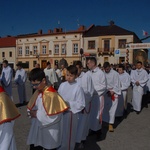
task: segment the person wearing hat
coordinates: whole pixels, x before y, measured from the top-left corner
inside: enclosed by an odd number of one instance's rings
[[[22,67],[22,65],[23,64],[19,63],[15,66],[17,66],[17,69],[14,80],[17,85],[18,93],[19,97],[19,101],[21,105],[22,104],[26,102],[26,97],[25,84],[27,76],[25,71]]]
[[[6,92],[11,98],[12,99],[13,99],[12,96],[12,80],[13,72],[12,68],[8,65],[8,61],[6,60],[4,60],[3,63],[3,67],[2,72],[0,77],[1,83]]]

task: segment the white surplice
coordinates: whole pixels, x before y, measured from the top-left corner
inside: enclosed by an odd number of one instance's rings
[[[0,79],[3,87],[4,87],[4,89],[8,95],[9,95],[11,99],[13,99],[12,96],[12,83],[13,71],[11,67],[9,66],[5,67],[7,68],[3,67]]]
[[[63,136],[61,146],[59,149],[60,150],[74,150],[76,141],[76,137],[78,121],[78,113],[82,111],[85,107],[85,99],[84,92],[81,86],[76,81],[72,83],[70,83],[66,81],[61,84],[58,90],[58,92],[67,103],[68,104],[70,108],[69,111],[65,112],[63,116]]]
[[[121,95],[121,84],[118,72],[114,71],[116,70],[111,69],[109,73],[105,73],[107,82],[107,91],[113,91],[115,93],[114,96],[114,100],[112,100],[112,96],[111,98],[106,92],[104,98],[105,99],[103,114],[103,121],[111,124],[114,124],[115,119],[115,115],[118,103],[118,96]]]
[[[94,131],[97,131],[101,129],[101,125],[102,125],[101,119],[103,111],[104,105],[104,99],[103,95],[106,90],[106,79],[105,75],[103,71],[97,67],[95,69],[91,71],[92,82],[93,82],[94,87],[94,91],[91,103],[90,120],[90,129]]]
[[[14,80],[17,85],[18,92],[19,98],[19,102],[22,104],[25,100],[26,102],[26,93],[25,84],[27,77],[25,70],[22,68],[20,70],[19,68],[16,72]]]
[[[50,68],[46,68],[45,67],[44,72],[46,76],[48,86],[49,85],[54,85],[54,83],[58,82],[58,81],[55,70],[52,68],[48,69]]]
[[[132,70],[131,73],[131,80],[133,87],[133,92],[132,105],[134,110],[137,111],[141,111],[142,95],[143,97],[144,91],[144,87],[148,81],[148,73],[142,68],[140,69]],[[137,82],[135,81],[139,81],[140,86],[139,84],[138,87],[135,83]]]
[[[119,116],[123,116],[124,110],[125,109],[127,109],[127,89],[129,88],[131,81],[130,75],[125,71],[123,72],[125,73],[119,74],[119,76],[121,84],[121,95],[117,98],[120,98],[118,100],[118,104],[116,112],[116,116],[121,117]]]
[[[13,131],[14,123],[14,121],[10,121],[12,122],[7,122],[0,125],[0,150],[17,150],[16,145],[15,139]]]
[[[87,134],[88,136],[89,128],[89,124],[90,122],[89,117],[91,102],[94,91],[94,88],[91,76],[90,71],[89,71],[85,73],[83,72],[82,71],[80,75],[77,79],[76,77],[76,81],[80,84],[84,91],[85,97],[85,107],[84,111],[80,112],[79,115],[78,127],[77,131],[76,142],[79,143],[83,140],[86,140]]]
[[[150,72],[148,75],[148,80],[146,84],[146,91],[149,91],[150,93]]]
[[[56,115],[48,116],[43,105],[42,98],[42,94],[39,94],[35,105],[32,110],[37,110],[37,118],[32,118],[31,121],[31,125],[27,141],[27,145],[34,144],[34,146],[41,146],[46,149],[53,149],[59,147],[61,143],[62,137],[62,130],[63,120],[62,113],[60,113]]]

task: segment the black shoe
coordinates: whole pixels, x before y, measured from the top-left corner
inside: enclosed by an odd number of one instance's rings
[[[99,141],[102,139],[102,133],[101,129],[97,131],[96,134],[96,140]]]
[[[125,119],[126,119],[128,115],[128,111],[126,110],[124,110],[124,114],[123,115]]]
[[[136,111],[136,114],[139,115],[140,113],[140,111]]]
[[[84,143],[82,142],[80,143],[76,143],[75,148],[75,149],[79,150],[77,149],[84,149]]]
[[[88,136],[91,136],[96,134],[96,131],[90,130]]]

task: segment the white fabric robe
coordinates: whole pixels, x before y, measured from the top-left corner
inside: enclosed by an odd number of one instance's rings
[[[61,82],[61,71],[62,70],[58,69],[56,70],[55,70],[57,79],[57,83],[56,81],[55,85],[57,88],[60,86]]]
[[[117,72],[112,69],[111,69],[109,73],[105,73],[107,82],[107,91],[113,91],[115,93],[114,96],[115,97],[114,102],[111,98],[106,92],[105,95],[104,100],[105,98],[104,104],[103,117],[103,121],[111,124],[114,124],[115,119],[115,115],[118,103],[118,96],[121,95],[121,84],[118,72]]]
[[[23,68],[21,69],[16,71],[15,77],[14,80],[17,85],[18,92],[19,98],[19,102],[22,104],[25,100],[26,102],[26,93],[25,84],[27,77],[25,70]]]
[[[146,88],[147,86],[146,91],[149,91],[150,93],[150,72],[148,75],[148,80],[146,84]]]
[[[92,80],[94,87],[94,92],[91,103],[90,120],[90,129],[94,131],[97,131],[101,129],[101,124],[102,126],[100,118],[102,116],[104,105],[104,99],[103,95],[106,90],[106,79],[105,75],[103,71],[97,67],[92,71],[91,72]]]
[[[132,70],[131,73],[131,80],[133,87],[133,92],[132,105],[134,110],[137,111],[141,111],[142,95],[143,97],[144,91],[144,87],[146,84],[148,80],[148,73],[142,68],[140,69]],[[136,80],[137,82],[138,80],[140,85],[139,86],[135,85]]]
[[[127,109],[127,89],[129,88],[131,81],[130,75],[125,71],[123,72],[125,73],[119,74],[119,76],[121,84],[121,95],[117,98],[120,98],[118,100],[118,104],[116,112],[116,116],[121,117],[119,116],[123,116],[124,110],[125,109]]]
[[[12,122],[7,122],[0,125],[0,150],[17,150],[16,145],[15,139],[13,131],[14,121],[10,121]]]
[[[45,68],[44,70],[44,74],[45,73],[48,85],[54,85],[54,83],[58,82],[58,81],[55,70],[51,68],[52,69]]]
[[[34,146],[41,146],[46,149],[53,149],[59,147],[61,143],[62,137],[62,130],[63,120],[62,113],[55,115],[49,116],[47,115],[43,105],[42,98],[42,94],[39,94],[37,98],[36,103],[32,110],[37,110],[37,118],[31,118],[31,125],[27,141],[27,145],[34,144]]]
[[[66,81],[61,84],[58,90],[58,92],[62,97],[68,104],[70,108],[69,111],[65,112],[63,116],[63,136],[61,146],[59,149],[60,150],[74,150],[76,141],[76,137],[78,121],[78,113],[82,111],[85,107],[85,99],[84,92],[81,86],[75,81],[74,83],[70,83]]]
[[[93,95],[94,89],[93,83],[92,80],[90,71],[89,71],[85,73],[83,72],[81,72],[80,76],[75,80],[80,84],[84,91],[85,97],[85,107],[84,111],[80,112],[79,114],[79,118],[77,131],[76,142],[79,143],[83,140],[86,140],[87,134],[88,136],[89,128],[89,120],[90,122],[89,118],[90,108],[91,104],[90,103]]]
[[[11,99],[13,99],[12,94],[12,83],[13,71],[11,67],[9,66],[5,67],[7,68],[3,67],[2,72],[0,79],[2,83],[2,85],[4,88],[4,89],[8,95],[9,95]]]

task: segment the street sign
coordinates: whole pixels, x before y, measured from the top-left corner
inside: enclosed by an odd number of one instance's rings
[[[133,43],[131,44],[126,44],[126,48],[131,49],[145,49],[150,48],[150,43]]]
[[[120,50],[118,49],[116,50],[115,51],[115,56],[120,56]]]

